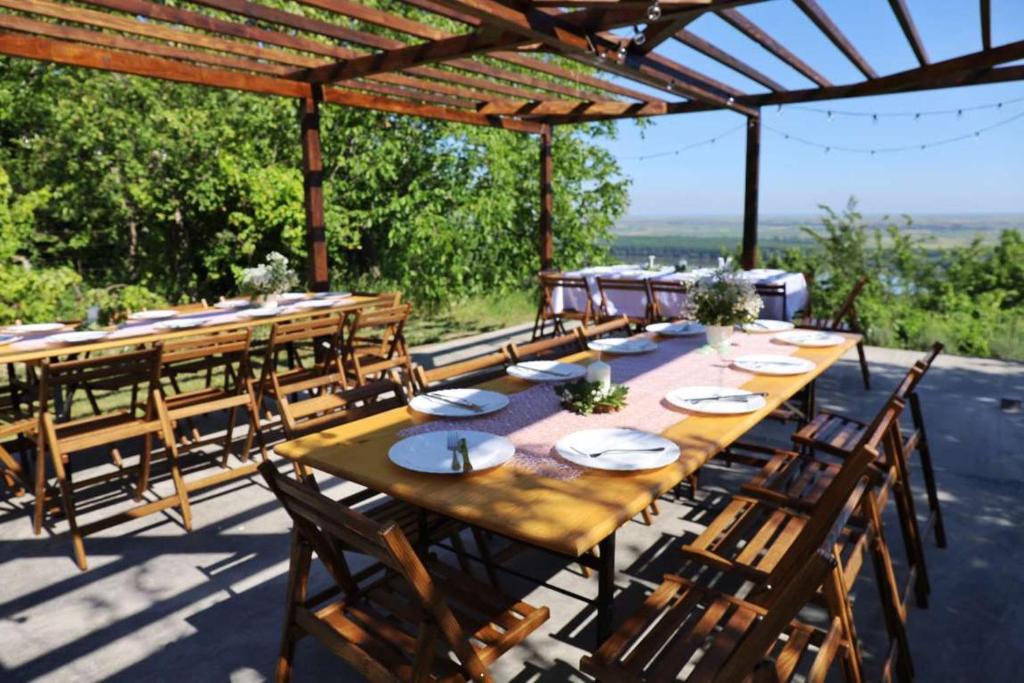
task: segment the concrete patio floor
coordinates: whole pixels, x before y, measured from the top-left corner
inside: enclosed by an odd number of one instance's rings
[[[32,535],[28,512],[29,498],[0,498],[0,681],[262,681],[271,678],[279,640],[288,546],[289,521],[263,483],[254,477],[193,496],[194,532],[185,533],[174,510],[106,531],[85,540],[91,568],[83,573],[75,567],[63,523],[38,538]],[[1024,415],[1001,412],[1000,397],[1024,398],[1024,365],[942,355],[921,387],[950,545],[939,551],[928,538],[928,567],[933,587],[931,608],[911,611],[908,628],[919,681],[1017,681],[1024,654],[1024,484]],[[702,489],[696,501],[664,499],[653,527],[631,522],[618,535],[617,616],[621,618],[665,572],[678,567],[677,547],[701,528],[696,520],[723,503],[751,471],[712,463],[702,469]],[[510,578],[502,587],[534,604],[550,606],[551,619],[524,644],[493,667],[496,680],[521,682],[588,680],[576,671],[580,656],[593,646],[592,614],[585,604],[547,587],[534,587]],[[819,405],[869,417],[920,353],[871,348],[869,353],[875,388],[865,393],[854,358],[846,358],[819,382]],[[574,566],[536,551],[523,550],[508,563],[560,588],[588,595],[596,592],[596,580],[582,578]],[[294,681],[359,681],[346,665],[309,639],[299,644]],[[869,566],[855,588],[857,622],[872,673],[883,635]],[[496,333],[416,350],[422,359],[443,362],[499,345],[511,333]],[[756,430],[757,437],[782,444],[786,434],[776,425],[763,425]],[[336,480],[324,482],[327,494],[336,497],[353,486]],[[895,547],[899,531],[891,524],[889,538]]]

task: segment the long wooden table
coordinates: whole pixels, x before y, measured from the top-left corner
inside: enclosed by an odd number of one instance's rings
[[[483,472],[457,476],[420,474],[395,466],[386,455],[402,430],[431,418],[402,407],[279,445],[275,450],[284,457],[432,511],[554,553],[576,559],[598,570],[597,629],[601,641],[611,630],[615,539],[615,531],[765,418],[770,412],[805,388],[855,346],[860,336],[846,333],[843,345],[821,349],[800,349],[793,355],[816,362],[815,370],[798,376],[780,377],[756,375],[743,385],[746,390],[767,392],[766,405],[754,413],[732,416],[687,415],[661,434],[681,446],[680,460],[658,470],[633,473],[611,473],[589,469],[579,478],[566,480],[540,476],[508,465]],[[533,385],[508,376],[481,386],[506,393],[515,393]],[[568,362],[588,363],[597,357],[591,352],[581,352],[563,359]],[[600,550],[596,562],[586,552],[596,547]]]
[[[376,296],[353,296],[338,301],[335,305],[318,308],[287,310],[278,315],[262,317],[242,317],[236,311],[213,308],[180,314],[178,318],[201,317],[213,318],[213,322],[197,327],[177,330],[173,329],[147,330],[132,334],[132,327],[148,328],[152,325],[137,322],[110,329],[110,336],[93,342],[72,344],[66,343],[36,344],[58,332],[26,335],[24,340],[0,347],[0,363],[7,364],[39,361],[43,359],[76,354],[83,354],[129,346],[140,345],[230,330],[249,329],[320,315],[359,310],[369,303],[377,300]],[[216,321],[217,317],[224,317],[224,322]]]

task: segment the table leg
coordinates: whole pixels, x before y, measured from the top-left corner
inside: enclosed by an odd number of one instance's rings
[[[599,554],[597,571],[598,587],[596,624],[597,628],[597,645],[599,646],[612,634],[615,567],[615,534],[614,532],[599,543]]]

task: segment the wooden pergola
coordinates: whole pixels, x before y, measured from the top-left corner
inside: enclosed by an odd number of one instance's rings
[[[541,268],[550,267],[553,257],[551,140],[553,125],[725,109],[747,117],[743,266],[753,267],[756,248],[761,106],[1024,80],[1024,69],[1024,40],[997,46],[992,45],[990,0],[979,0],[979,51],[943,61],[932,62],[904,0],[887,0],[918,64],[909,70],[882,75],[875,70],[815,0],[392,0],[393,12],[347,0],[294,0],[291,11],[249,0],[190,0],[172,5],[147,0],[0,0],[0,54],[200,85],[294,98],[300,101],[310,283],[315,290],[328,287],[328,263],[324,224],[319,108],[326,103],[536,134],[540,140],[540,195],[539,245]],[[834,84],[744,14],[742,5],[793,3],[864,77],[856,83]],[[690,31],[687,26],[707,13],[715,15],[807,80],[809,87],[789,90],[750,64]],[[759,85],[760,92],[744,92],[659,53],[658,49],[675,40]],[[592,75],[596,71],[639,85],[642,90]],[[439,26],[459,26],[454,33]]]

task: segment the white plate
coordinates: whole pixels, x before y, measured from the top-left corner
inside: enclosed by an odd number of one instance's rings
[[[66,324],[54,322],[55,323],[45,323],[25,324],[5,326],[2,330],[7,333],[18,334],[30,334],[57,331],[65,328]]]
[[[12,344],[21,340],[22,338],[21,336],[9,334],[0,334],[0,346]]]
[[[331,291],[327,292],[319,292],[314,294],[314,298],[320,299],[329,298],[344,298],[351,297],[352,293],[348,291]]]
[[[154,328],[158,329],[173,330],[190,329],[198,327],[210,321],[206,318],[178,318],[161,321],[155,324]]]
[[[580,431],[564,437],[556,443],[555,448],[559,455],[572,463],[589,468],[616,471],[629,471],[658,469],[678,460],[680,451],[675,443],[655,434],[627,428],[605,428]],[[661,449],[652,451],[638,451],[633,449]],[[589,454],[603,452],[600,456],[593,457]]]
[[[409,406],[418,412],[443,417],[474,417],[496,412],[509,404],[509,400],[506,395],[492,391],[470,388],[449,389],[430,391],[416,396],[410,401]],[[467,404],[472,404],[476,409]]]
[[[138,311],[128,316],[128,320],[139,321],[150,321],[163,320],[175,317],[179,314],[173,310],[147,310],[145,311]]]
[[[792,330],[795,326],[792,322],[767,319],[760,319],[739,326],[745,332],[754,334],[773,333]]]
[[[794,330],[775,335],[774,339],[785,343],[803,347],[811,347],[815,348],[836,346],[841,344],[846,340],[842,336],[826,332],[811,330]]]
[[[733,360],[733,365],[739,369],[758,374],[785,376],[803,374],[816,368],[816,364],[808,360],[794,357],[776,354],[757,354],[738,357]]]
[[[216,302],[213,306],[218,309],[236,309],[246,307],[250,305],[249,299],[239,298],[234,299],[227,299]]]
[[[289,293],[284,293],[277,296],[277,301],[283,303],[292,302],[300,300],[305,299],[307,295],[303,292],[287,292]]]
[[[688,321],[682,321],[673,323],[666,322],[656,323],[649,325],[645,328],[646,331],[656,333],[662,336],[675,337],[683,337],[699,335],[705,333],[705,327],[699,323]]]
[[[746,390],[721,386],[689,386],[674,390],[666,395],[666,400],[676,406],[694,412],[721,415],[733,415],[754,412],[765,405],[765,398]],[[709,400],[693,400],[716,396],[729,397],[738,397],[747,396],[752,397],[745,400],[727,400],[723,401]]]
[[[325,299],[310,299],[297,302],[293,307],[297,309],[312,309],[327,308],[336,305],[336,301]]]
[[[45,339],[49,343],[61,343],[70,344],[85,343],[102,339],[110,333],[106,331],[70,331],[49,336]]]
[[[266,306],[239,311],[239,315],[245,317],[255,317],[257,318],[270,317],[283,314],[283,309],[275,305],[271,306]]]
[[[639,338],[611,338],[594,340],[588,343],[588,348],[596,351],[613,353],[618,354],[638,354],[650,352],[657,348],[657,344],[649,339]]]
[[[460,465],[460,470],[452,470],[452,452],[447,449],[447,430],[418,434],[399,441],[390,448],[388,456],[392,462],[403,468],[419,472],[437,474],[461,474],[461,455],[456,458]],[[471,463],[475,472],[501,466],[515,455],[515,448],[511,441],[499,436],[478,431],[458,430],[458,437],[466,439]]]
[[[586,368],[580,365],[555,361],[537,360],[522,362],[511,366],[506,370],[507,374],[517,378],[534,382],[566,382],[585,376]]]

